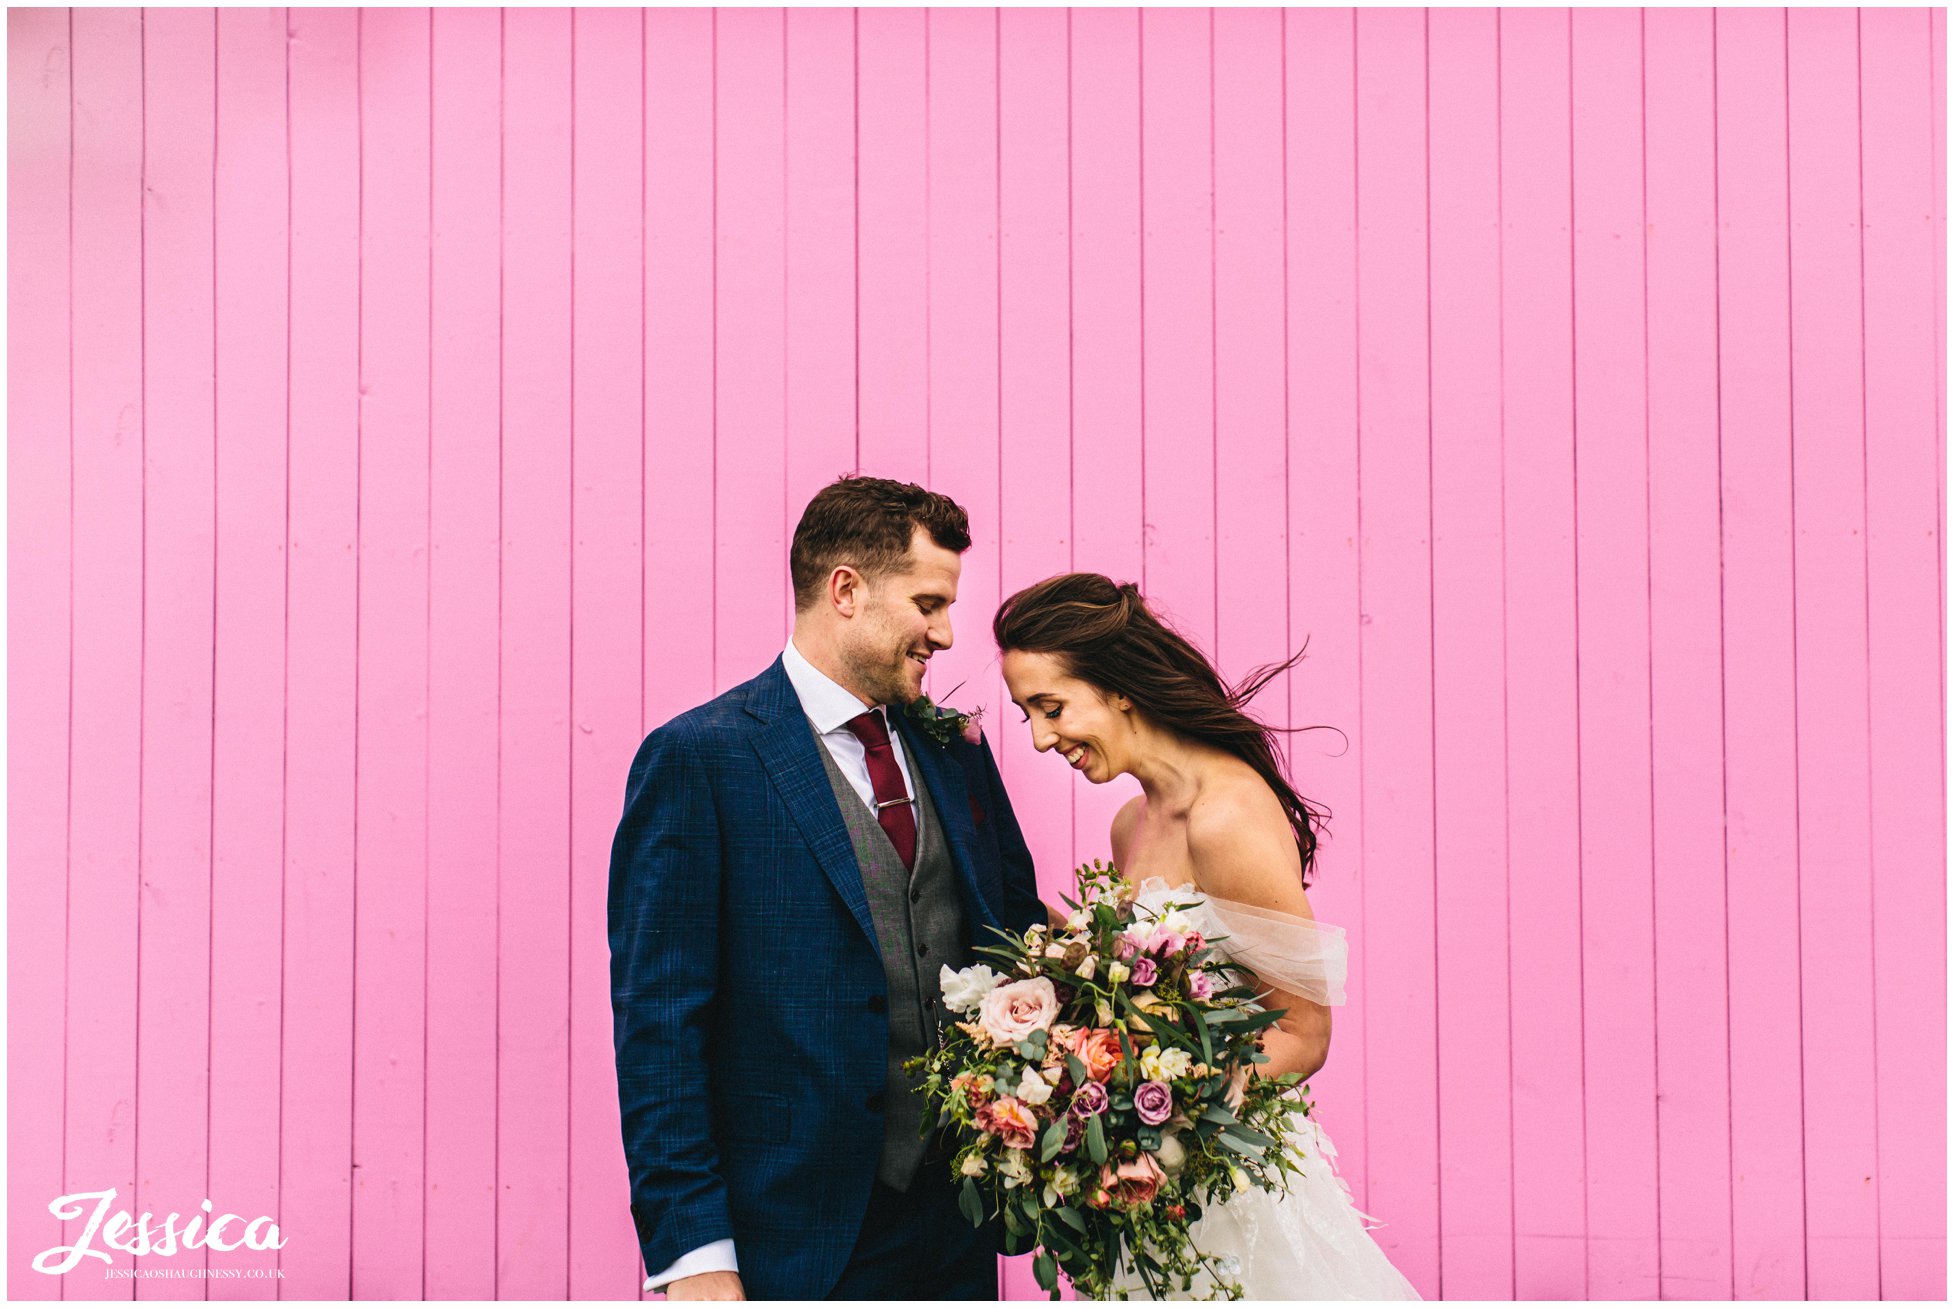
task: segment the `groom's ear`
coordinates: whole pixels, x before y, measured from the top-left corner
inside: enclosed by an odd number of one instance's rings
[[[830,574],[827,585],[827,598],[836,611],[847,617],[853,617],[858,607],[862,581],[861,574],[851,566],[843,564],[836,567]]]

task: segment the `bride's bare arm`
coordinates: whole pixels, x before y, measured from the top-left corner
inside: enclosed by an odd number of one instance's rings
[[[1313,920],[1314,916],[1302,887],[1300,855],[1283,810],[1267,789],[1243,786],[1201,796],[1191,808],[1187,820],[1188,849],[1201,890],[1217,897]],[[1270,1061],[1257,1066],[1259,1074],[1272,1077],[1294,1072],[1308,1079],[1326,1063],[1332,1028],[1331,1008],[1296,995],[1257,984],[1269,992],[1263,1003],[1266,1008],[1286,1010],[1284,1017],[1265,1033],[1263,1051]]]

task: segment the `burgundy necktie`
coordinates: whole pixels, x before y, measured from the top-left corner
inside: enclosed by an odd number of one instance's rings
[[[889,734],[879,709],[871,709],[844,724],[863,744],[876,803],[877,817],[906,868],[913,871],[917,833],[913,802],[905,787],[901,771],[895,759]]]

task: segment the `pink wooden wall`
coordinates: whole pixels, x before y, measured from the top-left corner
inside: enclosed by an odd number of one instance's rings
[[[1139,580],[1233,676],[1309,640],[1310,659],[1264,701],[1273,718],[1343,728],[1295,737],[1293,773],[1335,815],[1313,903],[1354,938],[1353,992],[1317,1095],[1357,1197],[1422,1293],[1455,1297],[1943,1297],[1945,1286],[1943,479],[1945,10],[600,10],[10,10],[10,1293],[20,1297],[617,1297],[639,1282],[616,1121],[602,908],[626,762],[647,728],[762,669],[788,631],[785,543],[805,498],[847,468],[927,481],[969,507],[976,536],[937,689],[983,705],[1048,888],[1094,853],[1125,786],[1087,787],[1033,751],[999,687],[986,627],[1003,593],[1071,566]],[[141,1207],[277,1215],[284,1280],[43,1278],[27,1257],[64,1240],[47,1200],[112,1184]],[[193,1253],[142,1266],[264,1267],[266,1254]]]

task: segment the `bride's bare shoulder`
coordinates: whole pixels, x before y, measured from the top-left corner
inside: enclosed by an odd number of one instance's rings
[[[1187,845],[1200,889],[1215,896],[1306,917],[1313,917],[1302,887],[1300,853],[1286,813],[1273,791],[1250,769],[1243,775],[1226,775],[1203,787],[1187,814]]]
[[[1114,864],[1124,870],[1127,866],[1127,856],[1145,806],[1145,795],[1134,796],[1119,809],[1111,823],[1109,839]]]

